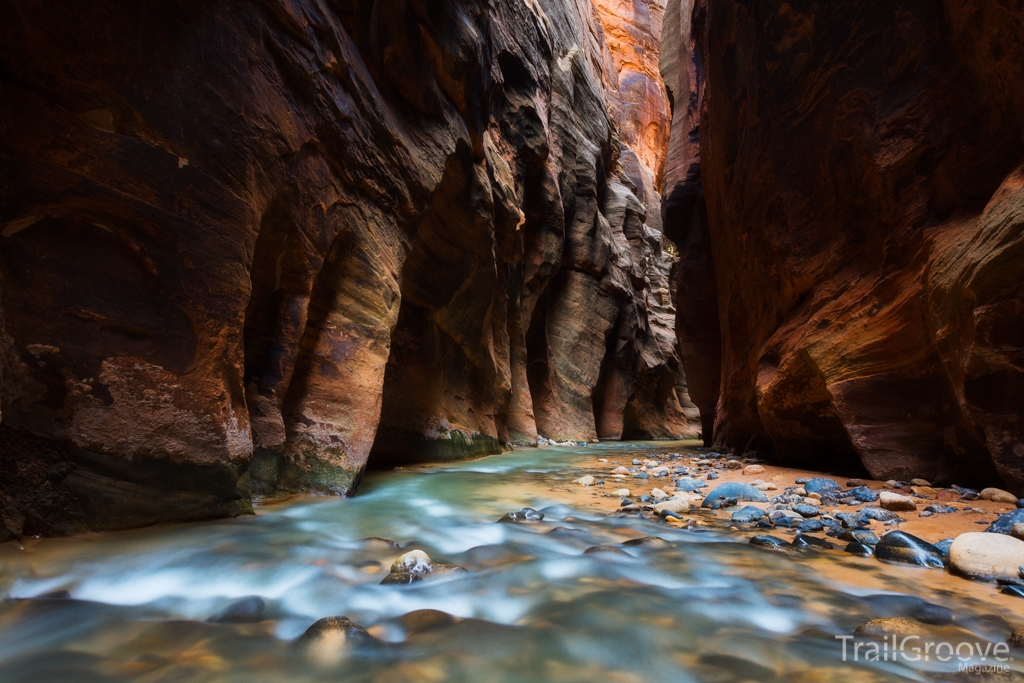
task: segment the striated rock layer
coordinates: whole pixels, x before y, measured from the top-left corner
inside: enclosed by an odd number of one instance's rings
[[[678,331],[692,399],[701,409],[705,436],[717,445],[773,453],[778,462],[824,469],[862,466],[877,479],[921,477],[965,484],[1000,480],[1019,495],[1024,492],[1024,88],[1024,15],[1019,4],[997,0],[796,3],[723,0],[670,0],[665,12],[662,70],[676,107],[666,170],[665,230],[681,250]]]
[[[42,3],[16,0],[0,7],[0,167],[0,538],[26,533],[56,534],[245,513],[252,496],[294,491],[348,494],[365,466],[470,456],[549,438],[669,437],[696,433],[696,407],[689,401],[673,329],[673,256],[662,246],[657,201],[667,128],[665,95],[656,70],[660,7],[637,2],[566,0],[423,0],[211,2],[74,2],[55,13]],[[637,64],[623,56],[634,39],[644,56]]]

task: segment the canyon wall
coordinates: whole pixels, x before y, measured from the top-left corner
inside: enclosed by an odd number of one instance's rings
[[[1024,14],[1019,4],[1002,0],[780,2],[723,0],[670,0],[665,12],[662,71],[676,108],[665,176],[664,230],[681,248],[678,335],[693,401],[701,408],[705,437],[720,447],[755,450],[785,464],[851,471],[862,467],[877,479],[921,477],[961,485],[997,483],[1024,494],[1024,119]]]
[[[250,512],[252,497],[294,492],[350,494],[365,467],[482,455],[538,439],[655,438],[694,435],[698,429],[674,339],[673,256],[662,244],[658,201],[668,110],[656,67],[660,6],[641,2],[573,0],[267,0],[257,3],[99,1],[66,3],[57,13],[43,3],[15,0],[0,7],[0,167],[0,540],[22,534],[57,534]],[[643,41],[641,61],[625,57],[633,40]]]

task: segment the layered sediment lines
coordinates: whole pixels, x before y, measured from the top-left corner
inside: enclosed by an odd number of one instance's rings
[[[14,1],[0,9],[2,211],[0,230],[0,539],[26,533],[56,534],[234,514],[251,510],[251,496],[293,491],[348,494],[365,466],[470,456],[535,442],[538,433],[558,439],[683,436],[698,431],[674,337],[673,255],[662,244],[658,203],[669,107],[656,68],[660,7],[637,2],[534,0],[208,3],[189,0],[175,3],[75,2],[56,13],[40,3]],[[631,40],[643,41],[644,59],[625,58]]]
[[[1024,99],[1024,20],[1019,6],[998,0],[872,3],[837,1],[813,5],[725,0],[670,0],[664,16],[662,70],[676,108],[665,174],[665,230],[680,246],[679,337],[691,395],[701,410],[705,437],[719,446],[755,450],[787,465],[819,469],[864,467],[875,479],[922,477],[943,483],[1002,483],[1017,493],[1024,493]]]

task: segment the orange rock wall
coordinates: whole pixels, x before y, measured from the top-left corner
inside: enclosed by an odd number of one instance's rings
[[[998,0],[801,3],[673,0],[665,11],[663,74],[677,104],[666,172],[665,232],[682,246],[679,336],[692,394],[718,447],[752,448],[786,463],[822,469],[863,467],[878,479],[919,477],[946,483],[998,483],[1024,494],[1024,232],[1024,202],[1020,193],[1024,139],[1024,20],[1019,5]]]

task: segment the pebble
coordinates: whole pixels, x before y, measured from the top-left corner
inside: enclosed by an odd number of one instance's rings
[[[1024,561],[1024,541],[1008,535],[979,532],[969,532],[960,535],[954,540],[949,550],[950,566],[958,573],[973,579],[990,580],[1011,580],[1020,578],[1020,568]]]
[[[630,474],[630,470],[623,466],[619,466],[612,470],[612,474],[626,475]]]
[[[720,485],[710,492],[702,503],[702,507],[709,508],[718,500],[728,498],[734,498],[738,500],[769,503],[769,498],[762,492],[748,484],[737,482],[729,482]]]
[[[950,506],[946,506],[939,504],[934,504],[927,506],[921,514],[927,513],[938,514],[946,514],[958,512],[957,508]]]
[[[916,503],[911,499],[905,496],[888,491],[884,491],[880,493],[879,502],[882,508],[892,511],[912,511],[916,510]]]
[[[949,549],[955,538],[947,538],[933,544],[936,548],[942,555],[944,558],[948,558],[949,553]]]
[[[575,480],[574,479],[572,483],[578,484],[585,487],[590,486],[594,484],[596,480],[592,475],[586,475]]]
[[[845,541],[858,543],[870,546],[876,546],[880,539],[871,531],[863,529],[843,529],[838,532],[837,538]]]
[[[755,488],[762,491],[774,491],[778,489],[777,485],[771,482],[764,482],[756,485],[755,484]]]
[[[744,475],[753,475],[765,473],[767,470],[763,466],[754,464],[756,465],[749,465],[743,468],[742,473]]]
[[[665,499],[670,497],[670,494],[659,488],[654,488],[650,494],[653,499],[660,500]]]
[[[750,539],[749,543],[753,545],[779,551],[786,551],[790,546],[788,542],[783,539],[769,535],[755,535]]]
[[[638,459],[633,459],[632,462],[633,465],[638,465],[642,464],[640,460]]]
[[[913,486],[924,487],[931,487],[931,483],[929,481],[919,478],[911,479],[909,483]]]
[[[792,491],[793,494],[800,496],[807,496],[807,492],[805,488],[801,486],[795,487]],[[820,498],[820,494],[815,494],[818,495]]]
[[[614,554],[623,555],[629,557],[633,557],[619,547],[599,545],[590,547],[584,550],[584,554]]]
[[[869,483],[863,479],[855,478],[856,479],[851,479],[846,482],[846,486],[851,488],[856,487],[861,487],[865,486]]]
[[[816,519],[806,519],[800,523],[797,529],[800,532],[819,532],[823,530],[824,526],[822,522]]]
[[[443,574],[455,572],[466,572],[466,569],[458,565],[434,563],[428,555],[421,550],[413,550],[400,556],[392,565],[389,575],[382,580],[381,584],[405,584],[417,581],[426,575]]]
[[[745,506],[745,507],[733,513],[731,518],[733,522],[742,523],[750,523],[762,518],[765,516],[764,511],[754,506]]]
[[[706,475],[706,479],[713,480],[719,479],[719,475],[716,473],[718,472],[711,471]]]
[[[1015,538],[1022,540],[1024,540],[1024,523],[1018,523],[1014,524],[1010,531],[1010,535]]]
[[[942,555],[935,546],[917,537],[902,531],[896,530],[887,533],[880,539],[876,546],[876,557],[880,560],[892,563],[908,564],[927,567],[940,568],[945,567]]]
[[[740,469],[744,467],[742,462],[737,460],[730,460],[725,463],[725,467],[732,470]]]
[[[985,488],[978,494],[982,499],[1000,503],[1016,504],[1017,496],[1010,493],[1004,490],[996,488]]]
[[[630,494],[630,490],[625,488],[616,490],[612,494],[613,496],[622,497],[628,497]]]
[[[523,508],[513,512],[508,513],[498,520],[500,523],[535,523],[544,520],[544,514],[531,508]]]
[[[912,486],[911,489],[912,492],[917,495],[927,497],[934,497],[936,493],[935,489],[925,486]]]

